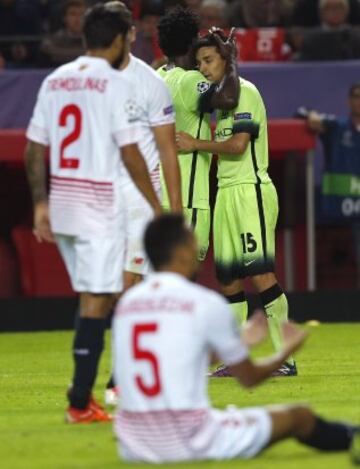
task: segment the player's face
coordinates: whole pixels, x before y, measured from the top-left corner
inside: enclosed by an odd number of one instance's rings
[[[223,79],[225,72],[226,62],[221,56],[217,50],[217,48],[213,46],[209,47],[203,47],[198,50],[196,56],[196,60],[199,71],[203,74],[205,78],[211,82],[215,83],[219,83]]]

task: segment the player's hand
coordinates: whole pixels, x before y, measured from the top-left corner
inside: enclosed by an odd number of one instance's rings
[[[288,356],[298,350],[303,344],[309,335],[308,331],[301,328],[298,325],[291,321],[282,324],[282,331],[284,339],[284,353]]]
[[[48,202],[40,202],[35,205],[34,210],[34,225],[33,232],[38,242],[46,241],[51,243],[55,242],[51,229],[50,223]]]
[[[177,133],[176,134],[176,143],[177,147],[180,151],[188,153],[192,152],[196,149],[195,147],[196,141],[193,137],[188,134],[184,132],[179,132]]]
[[[221,30],[213,26],[208,32],[213,35],[214,39],[216,40],[220,55],[222,56],[224,60],[228,61],[232,59],[237,57],[237,49],[234,38],[235,36],[235,27],[231,28],[230,32],[225,42],[219,34]]]
[[[241,336],[243,342],[249,347],[253,347],[261,342],[267,337],[268,333],[268,322],[266,316],[262,310],[256,310],[252,316],[246,323],[242,329]]]

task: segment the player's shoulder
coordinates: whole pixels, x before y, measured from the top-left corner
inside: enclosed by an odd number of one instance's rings
[[[240,79],[241,93],[245,93],[250,96],[256,97],[256,98],[260,97],[261,99],[261,95],[258,89],[255,84],[250,81],[245,79],[241,77]]]
[[[217,306],[221,304],[226,304],[226,302],[222,296],[217,292],[206,287],[190,281],[185,279],[186,283],[186,287],[188,291],[192,293],[194,297],[199,299],[199,302],[205,302],[210,305],[215,305]]]
[[[204,88],[205,90],[210,88],[211,84],[198,70],[188,70],[183,73],[181,77],[181,81],[182,85],[187,86],[196,86],[199,92],[203,92]]]

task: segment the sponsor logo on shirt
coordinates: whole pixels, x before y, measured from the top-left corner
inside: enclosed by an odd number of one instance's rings
[[[197,84],[197,88],[198,92],[202,94],[209,90],[210,86],[211,85],[207,82],[200,82]]]
[[[227,111],[223,111],[221,115],[220,119],[223,120],[227,119],[229,116],[229,112]]]
[[[238,113],[234,114],[234,120],[241,120],[245,119],[250,120],[252,119],[252,117],[251,113],[247,112],[243,113]]]
[[[169,106],[163,109],[163,114],[166,115],[172,114],[174,110],[173,107],[173,105],[169,105]]]

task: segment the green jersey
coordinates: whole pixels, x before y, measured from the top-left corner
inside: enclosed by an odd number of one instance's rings
[[[251,139],[243,155],[234,155],[220,154],[218,161],[218,187],[225,187],[247,183],[269,183],[271,180],[267,172],[268,166],[268,145],[266,112],[264,104],[260,94],[255,85],[248,81],[240,78],[241,91],[238,105],[235,109],[229,112],[225,111],[217,111],[217,123],[215,137],[215,141],[226,141],[236,133],[245,132],[251,134]]]
[[[176,121],[176,131],[182,131],[187,133],[194,137],[207,140],[211,140],[210,115],[208,114],[201,115],[198,109],[200,96],[210,88],[210,85],[199,71],[187,71],[179,67],[175,67],[168,70],[164,66],[157,71],[164,80],[168,87],[172,96],[175,111]],[[178,153],[182,184],[182,199],[183,207],[205,209],[209,208],[209,173],[211,161],[211,155],[206,152],[194,152],[190,153]],[[161,179],[162,184],[163,204],[166,207],[170,206],[164,182],[163,176]]]

